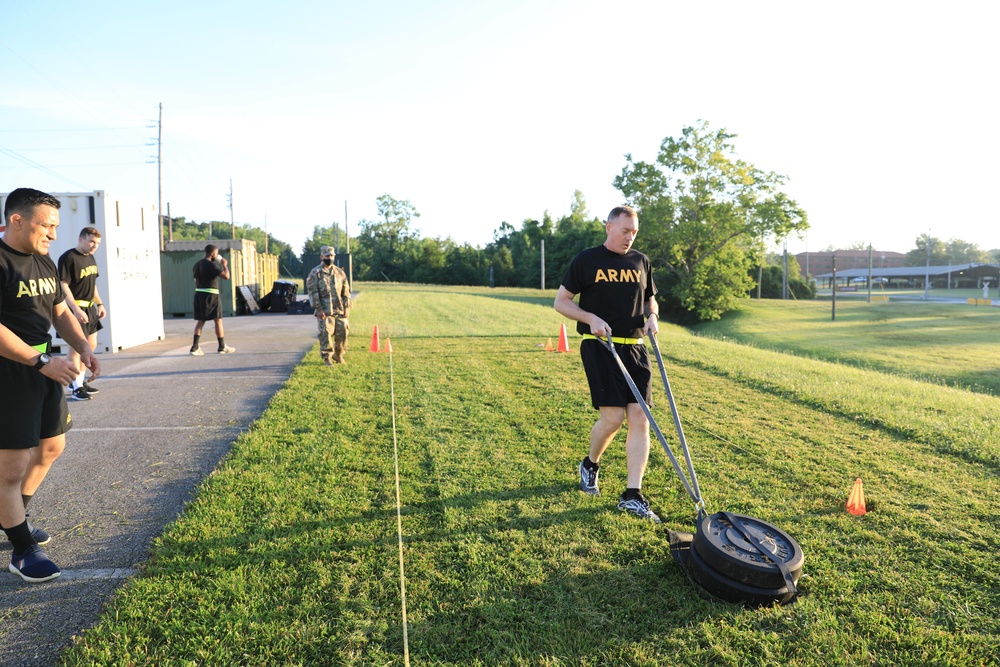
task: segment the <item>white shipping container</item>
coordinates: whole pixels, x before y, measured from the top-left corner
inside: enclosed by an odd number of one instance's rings
[[[102,243],[95,255],[99,273],[97,287],[107,311],[107,316],[102,322],[104,327],[98,334],[96,353],[114,352],[164,338],[159,249],[159,226],[155,205],[142,206],[111,196],[104,190],[82,193],[50,193],[62,203],[56,241],[50,245],[50,255],[55,264],[63,253],[77,245],[80,231],[89,226],[96,228],[102,235]],[[66,352],[66,343],[58,338],[53,330],[53,345]],[[7,198],[5,193],[0,196],[0,211]]]

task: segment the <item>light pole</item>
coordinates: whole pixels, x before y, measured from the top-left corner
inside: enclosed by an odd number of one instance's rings
[[[929,300],[929,277],[930,255],[930,249],[931,237],[929,228],[926,240],[926,257],[925,280],[925,288],[924,301]]]

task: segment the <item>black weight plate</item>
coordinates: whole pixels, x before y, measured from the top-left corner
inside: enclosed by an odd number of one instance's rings
[[[770,551],[764,556],[734,528],[721,512],[701,518],[693,542],[694,549],[705,563],[722,575],[751,586],[767,589],[781,588],[786,585],[780,570],[771,560],[783,562],[789,569],[792,579],[797,582],[802,570],[804,558],[802,550],[796,541],[786,533],[773,525],[757,518],[738,514],[733,515]]]
[[[688,556],[688,568],[693,580],[714,596],[727,602],[742,603],[752,606],[763,606],[770,605],[776,602],[783,604],[792,600],[794,596],[786,586],[770,589],[751,586],[727,577],[711,568],[700,556],[696,549],[690,549]]]

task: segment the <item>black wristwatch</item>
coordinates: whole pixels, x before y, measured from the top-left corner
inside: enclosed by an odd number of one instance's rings
[[[39,371],[45,366],[51,362],[51,356],[46,353],[41,353],[38,360],[34,365],[34,369],[39,370]]]

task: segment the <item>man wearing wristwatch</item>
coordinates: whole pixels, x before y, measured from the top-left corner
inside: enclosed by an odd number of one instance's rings
[[[661,521],[640,491],[650,449],[649,424],[611,353],[598,338],[610,340],[647,404],[651,404],[651,363],[641,336],[658,333],[658,308],[650,261],[646,256],[632,248],[639,227],[637,213],[631,207],[623,206],[612,209],[606,224],[606,242],[602,245],[582,251],[571,261],[553,303],[557,312],[578,322],[577,331],[583,335],[580,352],[589,386],[593,408],[599,411],[599,418],[591,430],[589,455],[579,464],[580,490],[591,495],[599,495],[598,476],[600,458],[623,424],[627,420],[626,453],[627,479],[625,492],[619,497],[618,510],[658,523]],[[573,299],[580,294],[579,306]]]
[[[60,570],[38,546],[50,542],[48,533],[27,523],[26,507],[65,445],[65,434],[72,425],[63,389],[77,377],[77,370],[68,358],[50,356],[50,327],[54,326],[60,337],[79,353],[82,362],[96,378],[100,373],[100,364],[75,317],[66,304],[55,264],[48,255],[50,243],[55,240],[59,219],[60,200],[37,190],[22,187],[7,195],[4,207],[4,234],[0,242],[0,389],[0,424],[4,424],[0,441],[0,525],[14,548],[8,569],[28,582],[46,581],[60,576]]]

